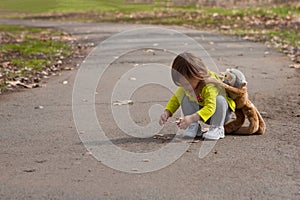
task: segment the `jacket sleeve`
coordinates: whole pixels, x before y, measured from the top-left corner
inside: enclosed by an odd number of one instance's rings
[[[215,112],[216,108],[216,98],[218,94],[218,89],[212,84],[207,84],[203,89],[201,95],[203,97],[204,101],[203,106],[197,113],[201,118],[205,123]]]
[[[180,105],[185,93],[184,89],[181,87],[179,87],[175,92],[174,94],[169,100],[165,108],[165,109],[170,111],[173,115],[176,112]]]

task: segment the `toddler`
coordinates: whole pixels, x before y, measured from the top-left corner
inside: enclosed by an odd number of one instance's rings
[[[207,79],[210,77],[219,79],[217,74],[207,69],[207,68],[203,63],[201,59],[190,53],[185,52],[177,56],[173,62],[172,67],[172,79],[175,84],[179,86],[175,93],[168,102],[162,115],[159,122],[161,126],[166,123],[169,117],[173,115],[180,106],[184,115],[177,124],[180,129],[185,129],[184,137],[191,137],[202,136],[206,139],[217,140],[225,137],[224,124],[230,119],[231,111],[235,111],[235,102],[227,96],[226,91],[211,83],[207,83]],[[209,131],[202,135],[201,128],[201,127],[198,121],[203,121],[203,122],[211,125]]]

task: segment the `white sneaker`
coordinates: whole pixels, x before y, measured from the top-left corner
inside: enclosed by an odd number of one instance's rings
[[[183,137],[195,138],[196,136],[201,137],[201,129],[199,132],[199,123],[197,122],[195,122],[191,124],[186,130],[183,134]]]
[[[224,127],[222,126],[211,126],[211,127],[208,132],[204,133],[203,136],[206,139],[213,140],[217,140],[225,138],[224,129]]]

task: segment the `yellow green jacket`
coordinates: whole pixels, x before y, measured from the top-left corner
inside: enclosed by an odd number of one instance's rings
[[[219,94],[223,95],[226,99],[231,110],[234,111],[236,106],[235,102],[230,98],[228,96],[225,90],[211,83],[212,84],[206,84],[199,95],[201,98],[200,102],[197,100],[182,87],[178,87],[178,88],[168,102],[165,108],[165,109],[170,111],[173,115],[179,107],[181,102],[185,95],[188,96],[191,101],[198,101],[198,103],[201,107],[201,108],[197,113],[205,123],[215,112],[216,108],[216,98]],[[219,78],[215,72],[209,71],[210,75],[214,78],[219,79]]]

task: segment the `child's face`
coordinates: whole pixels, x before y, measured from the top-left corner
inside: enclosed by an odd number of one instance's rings
[[[193,94],[194,93],[196,88],[197,88],[199,81],[197,78],[189,78],[187,79],[183,77],[179,79],[180,85],[187,91],[191,94]]]

